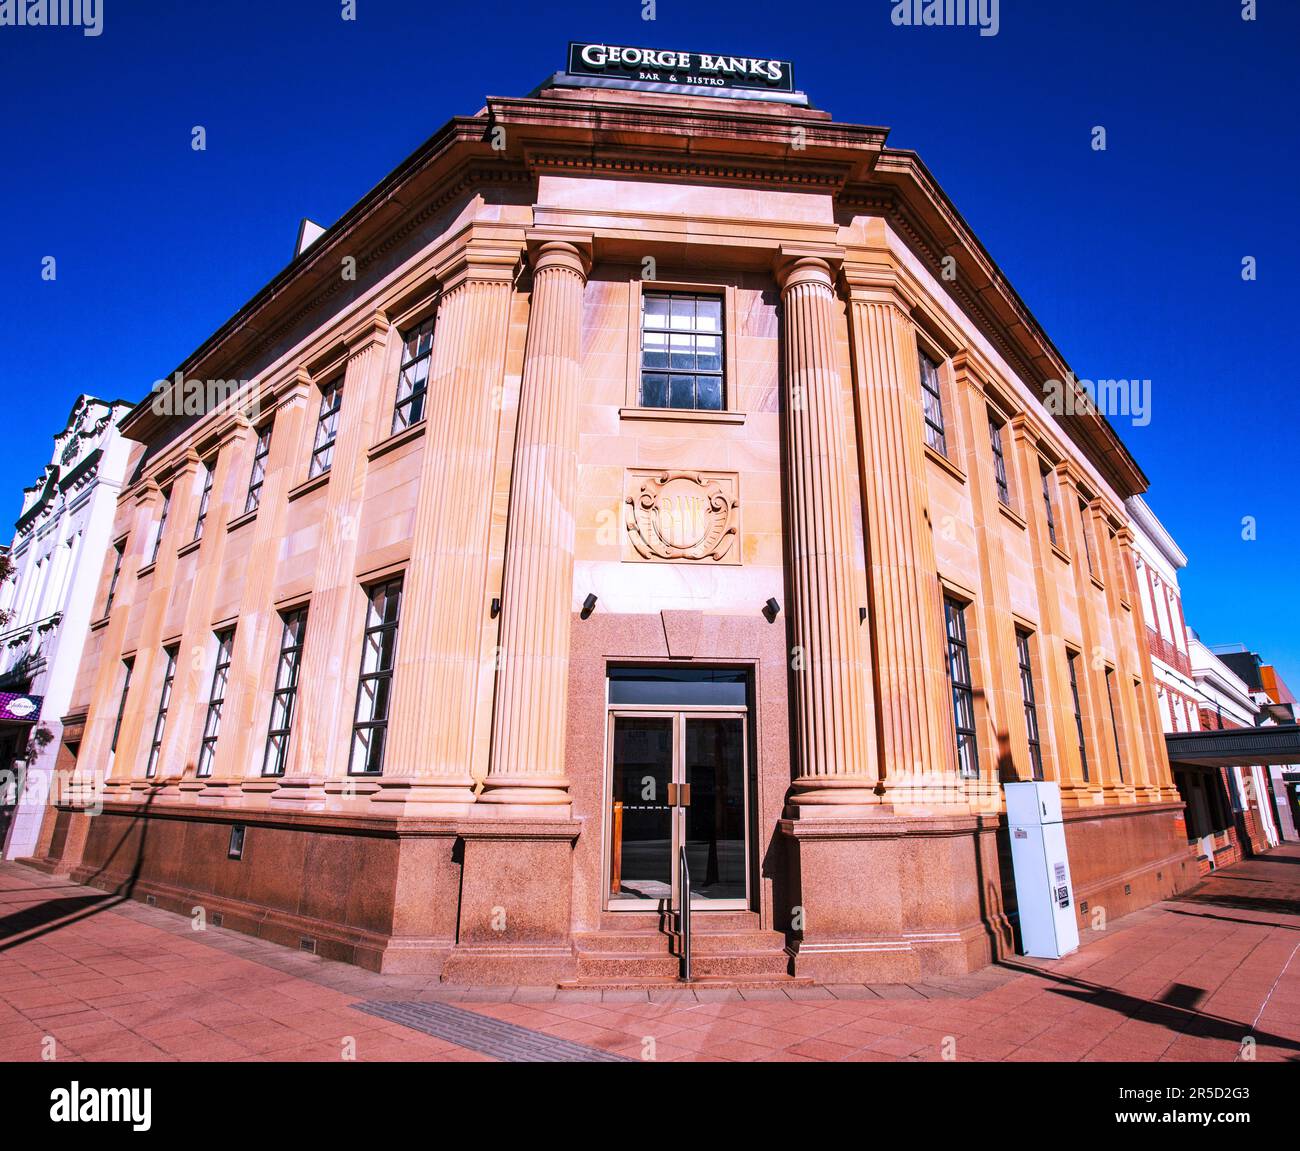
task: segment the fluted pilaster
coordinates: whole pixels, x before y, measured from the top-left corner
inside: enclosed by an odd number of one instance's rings
[[[911,322],[888,291],[851,286],[849,312],[853,363],[859,403],[864,459],[863,480],[872,628],[877,686],[880,775],[890,801],[953,802],[960,800],[952,732],[951,703],[946,675],[942,601],[927,503],[925,454],[916,337]]]
[[[355,528],[363,501],[368,464],[367,450],[379,426],[391,419],[391,409],[380,414],[389,323],[384,313],[373,313],[350,338],[344,378],[344,406],[324,502],[323,523],[309,609],[307,641],[303,651],[297,714],[288,764],[276,800],[324,802],[326,790],[346,775],[357,687],[359,645],[356,639],[358,622],[363,616],[355,574],[358,533]],[[354,779],[342,784],[345,794],[352,792]]]
[[[432,420],[425,449],[394,684],[394,714],[408,718],[394,727],[385,767],[385,786],[399,780],[408,783],[422,802],[461,805],[474,802],[473,758],[476,733],[483,630],[488,618],[488,560],[495,453],[514,273],[520,254],[517,246],[471,244],[452,268],[439,273],[445,284],[439,308],[429,385]]]
[[[575,525],[581,320],[587,261],[575,244],[551,239],[540,244],[534,258],[530,318],[520,396],[511,484],[492,758],[482,803],[560,805],[569,803],[564,764]]]
[[[839,316],[829,263],[812,255],[790,259],[781,270],[785,392],[783,404],[787,450],[786,484],[791,578],[789,611],[792,645],[792,687],[796,725],[796,767],[790,802],[799,807],[876,802],[871,712],[871,672],[864,657],[851,528],[851,442],[845,426],[843,393],[834,335]]]

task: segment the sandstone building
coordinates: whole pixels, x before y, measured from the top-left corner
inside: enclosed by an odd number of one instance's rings
[[[247,379],[240,395],[196,416],[149,398],[122,425],[139,446],[120,500],[86,659],[64,731],[82,772],[106,775],[101,814],[62,807],[48,817],[38,854],[45,867],[187,912],[201,904],[228,926],[384,970],[436,972],[451,980],[650,979],[676,975],[674,891],[688,865],[697,976],[898,980],[974,968],[1013,946],[1014,901],[1000,812],[1001,783],[1034,778],[1060,781],[1080,916],[1103,906],[1112,917],[1171,893],[1194,877],[1162,738],[1125,502],[1146,480],[1114,430],[1096,410],[1054,416],[1043,401],[1046,381],[1069,379],[1067,365],[915,153],[887,146],[887,130],[837,122],[794,94],[692,94],[562,75],[527,98],[491,98],[479,113],[451,120],[239,311],[180,367],[187,380]]]

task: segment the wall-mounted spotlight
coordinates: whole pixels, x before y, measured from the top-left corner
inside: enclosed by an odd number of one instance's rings
[[[780,611],[780,605],[774,597],[769,597],[763,608],[763,612],[769,623],[773,622]]]
[[[593,613],[598,601],[598,597],[592,593],[588,593],[583,602],[582,609],[580,615],[582,619],[586,619]]]
[[[491,599],[490,608],[490,616],[494,619],[499,616],[501,609],[501,602],[500,598],[495,597]]]
[[[860,623],[865,623],[868,615],[868,609],[864,606],[859,607],[859,613]]]

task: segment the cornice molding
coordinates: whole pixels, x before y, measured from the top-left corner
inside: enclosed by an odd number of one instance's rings
[[[530,172],[592,172],[660,178],[679,178],[803,188],[820,188],[834,192],[842,187],[850,171],[849,166],[832,167],[801,164],[796,161],[765,165],[724,157],[638,154],[600,153],[577,149],[567,151],[551,150],[525,153]]]
[[[1040,392],[1048,379],[1067,380],[1073,373],[1041,326],[915,154],[891,149],[882,152],[872,174],[906,180],[951,234],[951,241],[942,242],[921,218],[917,205],[899,184],[869,183],[846,187],[836,199],[840,207],[885,218],[931,270],[936,278],[1024,383]],[[1110,424],[1096,411],[1056,421],[1066,435],[1088,454],[1099,471],[1122,497],[1146,490],[1146,478]],[[957,258],[959,272],[955,279],[944,279],[938,272],[945,257]],[[1037,348],[1032,357],[1008,335],[1018,330]]]

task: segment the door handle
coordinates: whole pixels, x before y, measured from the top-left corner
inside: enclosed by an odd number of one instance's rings
[[[668,804],[671,806],[690,807],[690,784],[668,783]]]

